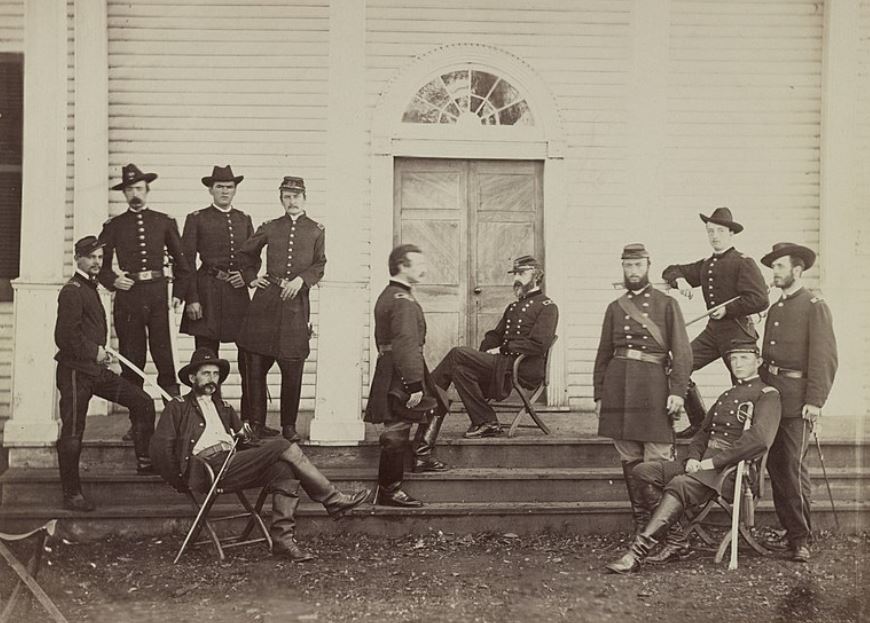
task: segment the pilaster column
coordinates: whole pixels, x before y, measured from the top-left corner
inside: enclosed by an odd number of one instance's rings
[[[365,0],[346,2],[333,0],[330,7],[329,34],[329,99],[327,145],[327,207],[325,219],[328,263],[319,298],[318,354],[315,416],[311,424],[310,437],[312,442],[341,444],[362,441],[366,428],[361,418],[362,346],[366,281],[360,268],[362,212],[365,183],[365,138],[363,117],[365,109]]]
[[[56,402],[53,330],[58,290],[63,280],[66,168],[67,16],[66,3],[53,0],[27,0],[25,4],[24,103],[21,247],[21,275],[14,283],[14,341],[12,395],[12,414],[4,429],[4,444],[8,446],[49,446],[56,440],[57,426],[54,415]]]

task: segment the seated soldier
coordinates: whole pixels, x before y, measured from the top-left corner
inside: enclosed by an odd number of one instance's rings
[[[668,461],[643,462],[634,469],[633,476],[639,481],[642,500],[652,515],[647,525],[635,538],[628,551],[618,560],[606,565],[607,570],[616,573],[629,573],[638,570],[662,535],[667,534],[667,542],[654,562],[665,562],[686,557],[689,549],[687,538],[679,522],[685,510],[690,507],[700,507],[719,493],[729,500],[733,495],[734,484],[733,475],[726,480],[725,469],[742,461],[755,459],[769,449],[777,432],[781,415],[780,395],[777,390],[761,382],[758,371],[761,360],[755,341],[748,337],[733,340],[726,355],[732,371],[737,380],[734,386],[722,394],[707,414],[702,427],[691,439],[686,462]],[[751,420],[751,427],[744,430],[746,419]]]
[[[517,300],[507,306],[497,326],[486,333],[479,350],[463,346],[452,348],[432,373],[432,382],[446,391],[453,382],[472,422],[464,437],[469,438],[491,437],[501,435],[501,428],[494,410],[486,399],[501,400],[510,395],[511,387],[510,377],[514,360],[521,354],[529,356],[521,363],[519,372],[523,382],[532,385],[540,383],[546,374],[546,355],[554,339],[558,318],[558,307],[541,290],[544,273],[538,261],[529,255],[516,258],[509,273],[514,275],[513,289]]]
[[[210,485],[202,467],[192,459],[194,455],[208,463],[217,475],[232,445],[231,433],[243,429],[240,419],[230,404],[213,396],[229,373],[229,361],[219,358],[208,348],[199,348],[194,353],[190,363],[179,371],[179,380],[193,388],[190,393],[169,403],[166,407],[151,440],[150,451],[154,465],[166,481],[182,493],[191,490],[206,493]],[[370,496],[370,490],[364,490],[348,495],[339,491],[307,458],[297,444],[282,438],[274,438],[264,442],[245,446],[232,457],[221,480],[221,488],[231,491],[267,485],[273,496],[270,532],[273,542],[272,554],[296,562],[311,560],[313,556],[301,549],[294,540],[295,512],[299,502],[297,491],[299,483],[310,498],[322,504],[333,519],[339,519]]]

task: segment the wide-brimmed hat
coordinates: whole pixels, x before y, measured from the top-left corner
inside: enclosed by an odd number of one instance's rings
[[[760,352],[756,340],[748,337],[740,337],[732,339],[728,348],[725,354],[726,356],[736,352],[743,352],[752,353],[759,356]]]
[[[814,264],[816,257],[816,253],[807,247],[795,243],[785,242],[780,242],[773,245],[772,250],[761,258],[761,263],[768,267],[772,267],[772,263],[777,259],[786,255],[800,257],[803,261],[805,265],[804,270],[808,270]]]
[[[508,274],[515,274],[530,269],[541,269],[541,264],[537,259],[530,255],[524,255],[514,259],[512,269],[508,271]]]
[[[728,228],[735,233],[740,233],[744,228],[741,224],[733,220],[732,214],[729,208],[725,207],[720,207],[715,209],[713,213],[709,216],[703,214],[699,214],[701,220],[705,223],[711,222]]]
[[[625,246],[622,253],[621,260],[629,260],[649,258],[650,256],[644,245],[641,243],[633,243]]]
[[[231,181],[238,185],[244,178],[244,176],[234,176],[231,165],[226,165],[225,167],[221,167],[214,165],[211,176],[202,177],[201,180],[204,185],[211,188],[216,182],[229,182]]]
[[[178,373],[179,380],[186,385],[191,386],[192,384],[189,379],[189,375],[195,374],[202,365],[210,364],[218,366],[220,375],[219,383],[223,383],[226,379],[229,373],[230,365],[229,361],[220,358],[210,349],[205,347],[201,347],[196,349],[192,355],[190,363],[182,367]]]
[[[147,184],[153,181],[159,176],[155,173],[143,173],[134,163],[130,163],[122,167],[122,181],[114,186],[111,187],[112,190],[122,190],[131,185],[144,180]]]
[[[77,257],[84,257],[89,255],[96,250],[105,246],[105,243],[101,241],[95,236],[89,235],[78,240],[74,245],[74,252]]]

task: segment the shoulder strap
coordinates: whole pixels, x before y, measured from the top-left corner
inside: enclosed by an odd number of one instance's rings
[[[642,325],[644,325],[655,341],[664,349],[669,350],[669,348],[666,344],[661,331],[657,324],[651,318],[643,316],[640,310],[633,301],[626,293],[617,300],[617,302],[622,310],[634,320]]]

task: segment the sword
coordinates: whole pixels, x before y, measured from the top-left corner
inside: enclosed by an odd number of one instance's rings
[[[736,472],[732,510],[730,557],[728,568],[730,570],[736,570],[738,567],[738,557],[740,509],[740,503],[742,495],[742,484],[743,474],[745,467],[745,460],[741,460],[738,464]],[[744,402],[739,405],[738,410],[738,415],[742,413],[746,416],[743,429],[744,433],[750,428],[754,410],[754,404],[750,402]]]
[[[148,375],[129,360],[118,352],[108,346],[104,346],[105,351],[110,354],[145,381],[149,385],[154,388],[157,389],[163,399],[168,402],[172,402],[172,397],[161,387],[157,384],[153,378]]]
[[[687,327],[701,320],[706,318],[715,312],[723,308],[729,304],[742,297],[738,295],[724,302],[709,309],[703,314],[685,323],[686,328]]]
[[[831,488],[829,479],[827,474],[826,467],[818,435],[814,429],[813,431],[813,435],[815,439],[815,443],[819,457],[828,494],[835,523],[836,529],[840,531],[840,525]]]

